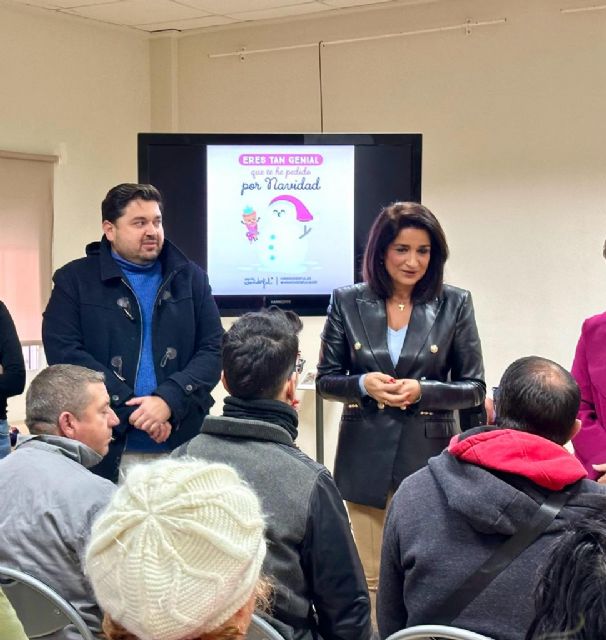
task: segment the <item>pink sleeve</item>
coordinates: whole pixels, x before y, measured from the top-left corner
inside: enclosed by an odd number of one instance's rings
[[[596,407],[593,395],[593,387],[587,364],[585,329],[585,324],[577,346],[572,369],[572,374],[580,388],[581,400],[578,418],[582,424],[582,428],[572,441],[576,456],[585,467],[591,479],[597,479],[600,474],[593,469],[592,464],[606,463],[606,432],[596,412]]]

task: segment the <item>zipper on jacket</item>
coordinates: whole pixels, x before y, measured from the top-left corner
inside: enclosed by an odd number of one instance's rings
[[[136,381],[139,369],[142,349],[143,336],[142,313],[139,301],[133,289],[125,278],[121,278],[122,283],[127,287],[132,294],[137,304],[141,321],[140,330],[140,341],[137,364],[135,374],[134,381]],[[158,299],[161,293],[170,282],[178,270],[173,270],[166,279],[160,286],[157,291],[152,310],[152,357],[153,355],[153,342],[154,320],[154,311],[157,305],[159,307]],[[120,304],[121,297],[118,302],[130,319],[134,321],[135,319],[127,308],[130,309],[130,301],[127,297],[125,305]],[[172,359],[168,354],[169,347],[163,358]],[[175,354],[173,357],[176,357],[176,349]]]
[[[165,281],[161,283],[160,287],[159,287],[154,301],[153,310],[156,306],[160,307],[163,301],[168,299],[173,296],[167,291],[166,287],[170,282],[175,275],[176,271],[170,273]],[[164,297],[164,293],[169,293],[169,297]],[[163,297],[159,300],[161,292]],[[153,312],[152,314],[152,321],[153,319]]]
[[[121,280],[123,284],[127,287],[132,294],[136,302],[139,313],[140,323],[140,341],[138,353],[138,358],[135,372],[135,376],[133,380],[133,388],[137,378],[140,363],[142,349],[143,335],[142,317],[142,313],[140,305],[137,297],[134,291],[130,285],[124,277]],[[128,313],[129,317],[134,321],[134,317]],[[128,301],[128,307],[130,307],[130,301]]]
[[[170,283],[176,272],[174,269],[161,284],[157,291],[152,309],[152,342],[153,342],[154,320],[154,310],[160,307],[163,301],[172,297],[167,289],[168,284]],[[166,351],[160,361],[159,367],[164,368],[169,360],[175,359],[177,352],[173,347],[167,347]],[[170,295],[165,296],[166,292]],[[153,351],[153,343],[152,345],[152,353]],[[162,293],[162,299],[160,297]]]

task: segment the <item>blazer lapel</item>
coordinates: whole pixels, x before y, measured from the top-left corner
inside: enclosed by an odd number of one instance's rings
[[[434,325],[441,305],[441,299],[437,298],[427,303],[418,305],[414,305],[409,324],[402,351],[396,367],[397,378],[406,378],[416,362],[418,355],[426,341],[428,336]]]
[[[378,365],[377,370],[390,375],[395,376],[395,370],[387,346],[387,321],[385,305],[383,301],[375,297],[358,297],[356,301],[359,313],[366,335],[368,347],[372,353]]]

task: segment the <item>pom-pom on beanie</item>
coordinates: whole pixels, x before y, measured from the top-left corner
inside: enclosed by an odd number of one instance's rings
[[[86,570],[101,608],[115,621],[142,640],[181,640],[217,629],[248,602],[255,589],[265,554],[264,523],[258,498],[230,466],[200,460],[164,458],[153,462],[133,467],[107,507],[94,523],[86,556]]]

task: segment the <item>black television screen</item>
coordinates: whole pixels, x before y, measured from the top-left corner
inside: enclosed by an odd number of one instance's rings
[[[161,134],[143,133],[138,136],[139,182],[154,184],[164,196],[164,224],[167,237],[207,271],[221,315],[233,315],[275,304],[305,315],[324,315],[332,289],[360,280],[360,264],[368,232],[381,207],[395,201],[421,201],[421,134]]]

